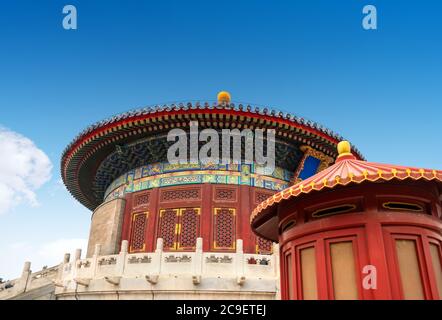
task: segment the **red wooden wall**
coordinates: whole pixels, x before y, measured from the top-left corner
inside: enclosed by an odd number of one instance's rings
[[[245,253],[271,253],[271,242],[267,240],[258,238],[253,234],[250,225],[250,212],[263,200],[274,193],[270,190],[241,185],[242,186],[214,184],[196,184],[193,185],[166,187],[126,194],[126,205],[121,239],[129,241],[129,251],[134,252],[154,252],[156,244],[156,239],[161,236],[164,240],[164,250],[193,251],[197,236],[203,238],[203,251],[234,252],[237,239],[242,239]],[[141,213],[147,217],[145,225],[137,222]],[[144,238],[139,235],[144,233]]]
[[[302,280],[301,251],[310,248],[314,249],[314,268],[317,299],[336,299],[336,284],[332,272],[333,262],[330,250],[333,243],[351,243],[353,269],[355,273],[356,299],[442,299],[442,210],[437,189],[425,188],[418,184],[412,185],[379,185],[361,186],[325,192],[292,201],[279,208],[280,228],[281,293],[283,299],[305,299]],[[319,218],[312,217],[312,213],[324,208],[335,207],[344,204],[353,206],[353,211]],[[407,265],[401,267],[399,249],[402,240],[411,246],[412,259],[404,261],[416,261],[415,272],[409,273],[413,266]],[[368,266],[374,266],[376,270],[376,288],[368,288],[364,286],[364,278],[369,274],[363,270]],[[388,209],[383,205],[388,202],[393,202],[401,204],[413,204],[421,207],[421,211],[409,211],[402,209]],[[414,287],[406,289],[403,285],[410,285]],[[413,282],[405,277],[414,277]]]

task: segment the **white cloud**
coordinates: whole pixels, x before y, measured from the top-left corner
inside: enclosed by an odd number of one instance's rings
[[[25,261],[31,261],[31,270],[34,272],[41,270],[43,266],[51,267],[62,262],[65,253],[71,253],[71,261],[74,257],[74,253],[77,248],[82,249],[82,256],[85,256],[87,245],[87,239],[77,238],[70,239],[59,239],[51,242],[43,243],[38,245],[27,242],[19,242],[8,245],[3,249],[0,255],[0,277],[11,280],[20,277],[23,267]]]
[[[47,155],[41,150],[29,139],[17,133],[4,128],[0,127],[0,214],[6,212],[19,203],[26,202],[33,206],[38,205],[37,197],[35,193],[43,184],[50,180],[51,176],[52,165]]]

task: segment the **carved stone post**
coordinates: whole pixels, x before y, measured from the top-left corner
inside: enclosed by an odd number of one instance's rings
[[[161,272],[162,259],[163,251],[163,246],[164,242],[162,238],[158,238],[155,252],[155,266],[156,274],[160,274]]]
[[[82,250],[80,249],[76,249],[75,254],[75,262],[81,259],[81,254]]]
[[[92,260],[90,268],[92,274],[91,275],[92,278],[94,278],[97,273],[98,264],[99,256],[100,256],[102,247],[101,244],[95,244],[94,249],[94,254],[93,252]]]
[[[62,284],[62,283],[64,276],[65,269],[69,263],[70,261],[70,253],[65,253],[63,258],[63,262],[60,264],[57,272],[57,276],[54,285],[55,283],[56,287],[64,287]]]
[[[19,283],[20,283],[19,288],[20,286],[20,289],[16,289],[19,290],[22,292],[26,292],[26,289],[31,281],[31,272],[32,274],[31,267],[31,262],[28,261],[24,263],[24,265],[21,277]]]
[[[127,253],[128,251],[128,242],[127,240],[123,240],[121,245],[121,249],[120,253]]]
[[[273,243],[273,248],[272,253],[273,251],[272,258],[273,265],[274,271],[274,275],[276,279],[280,279],[280,259],[279,244],[277,243]],[[275,299],[280,300],[281,300],[280,283],[280,281],[276,281],[276,294]]]
[[[126,261],[128,253],[128,242],[127,240],[123,240],[121,244],[121,249],[119,255],[117,259],[117,263],[116,268],[117,268],[116,273],[116,275],[122,276],[124,272],[125,264],[126,266]]]
[[[237,282],[238,286],[243,284],[245,280],[244,269],[244,258],[245,260],[243,249],[243,240],[241,239],[237,239],[236,244],[236,255],[235,253],[236,267]]]
[[[80,259],[81,261],[81,256],[82,250],[80,249],[76,249],[74,259],[74,267],[71,271],[72,273],[72,277],[75,279],[77,277],[78,271],[81,267],[79,261]]]
[[[31,268],[31,262],[28,261],[24,263],[23,271],[22,272],[22,276],[20,277],[24,278],[28,278],[27,277],[30,273],[31,271],[30,266]]]
[[[70,260],[70,253],[65,253],[64,255],[63,264],[68,264]]]
[[[195,254],[192,267],[192,280],[195,285],[199,284],[201,282],[202,274],[203,254],[203,238],[199,237],[196,242],[196,247]]]
[[[94,250],[94,254],[95,256],[99,256],[101,253],[101,244],[96,244]]]

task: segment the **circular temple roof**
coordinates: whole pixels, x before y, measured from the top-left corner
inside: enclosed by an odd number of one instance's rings
[[[102,203],[105,190],[117,176],[140,165],[164,160],[169,143],[166,138],[168,130],[175,128],[180,128],[189,131],[189,121],[198,121],[201,128],[228,129],[276,129],[276,157],[277,165],[290,170],[296,170],[293,165],[297,164],[301,145],[307,145],[333,158],[337,157],[336,146],[343,138],[332,131],[314,122],[287,113],[246,105],[221,102],[210,103],[182,103],[142,108],[117,115],[89,126],[74,139],[63,152],[61,163],[61,176],[69,192],[86,207],[93,210]],[[356,158],[364,159],[358,150],[352,150]]]

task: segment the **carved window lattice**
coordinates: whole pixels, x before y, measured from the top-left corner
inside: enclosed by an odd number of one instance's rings
[[[130,245],[130,251],[133,252],[140,251],[144,251],[145,249],[145,233],[147,222],[147,213],[137,213],[133,215],[132,220],[132,227]]]
[[[215,200],[234,201],[236,200],[236,191],[235,189],[217,188],[215,192]]]
[[[166,250],[194,250],[196,246],[196,240],[200,233],[200,208],[179,208],[175,209],[166,209],[160,210],[160,222],[158,236],[159,237],[163,238],[164,248]]]
[[[200,190],[198,189],[183,189],[179,190],[173,190],[163,191],[161,194],[161,201],[176,201],[185,200],[200,199]]]
[[[135,197],[134,206],[135,207],[146,205],[149,203],[150,194],[148,193],[144,193],[146,194],[139,195]]]
[[[164,209],[160,211],[160,215],[159,228],[158,237],[163,239],[163,246],[165,250],[175,250],[177,245],[176,241],[176,237],[178,222],[178,217],[179,209]]]
[[[259,237],[257,237],[256,242],[256,253],[259,254],[271,254],[272,252],[272,245],[273,245],[272,241]]]
[[[235,209],[229,208],[214,208],[214,229],[213,233],[214,237],[214,249],[235,249],[236,234],[235,220],[236,214]]]
[[[265,193],[257,192],[255,194],[255,203],[260,203],[264,201],[268,198],[272,196],[273,195],[269,193]]]
[[[179,233],[178,249],[186,250],[184,249],[194,250],[196,246],[196,240],[199,235],[200,225],[200,208],[186,208],[184,209],[180,209],[180,226],[178,231]]]

